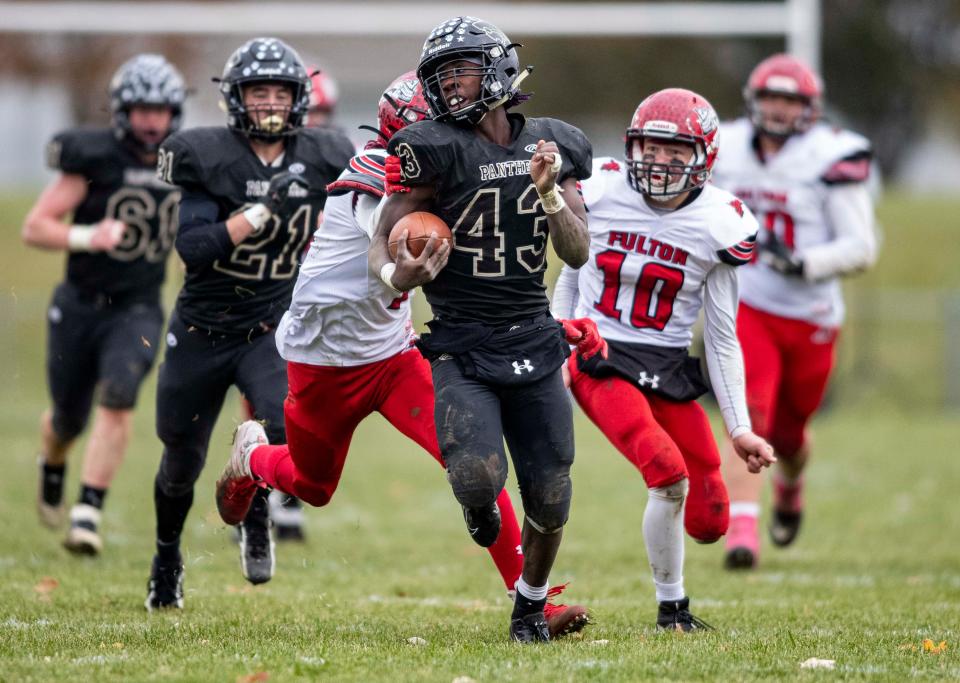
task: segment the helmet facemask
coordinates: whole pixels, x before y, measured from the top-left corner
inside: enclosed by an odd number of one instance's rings
[[[706,161],[707,155],[702,144],[692,139],[682,139],[678,136],[667,138],[660,138],[656,136],[644,136],[634,129],[627,132],[626,143],[626,163],[628,167],[628,183],[633,189],[656,202],[666,202],[679,195],[701,187],[709,180],[710,174]],[[673,142],[681,142],[692,146],[692,155],[687,163],[655,163],[650,155],[644,156],[643,151],[644,137],[653,137],[664,140],[666,144]]]
[[[505,103],[512,94],[513,89],[503,83],[501,76],[506,75],[512,81],[517,75],[517,69],[508,67],[502,75],[496,64],[505,57],[503,47],[494,43],[484,50],[452,55],[448,53],[423,65],[418,71],[424,90],[424,94],[437,121],[449,120],[477,125],[488,112]],[[459,90],[459,79],[465,77],[480,77],[480,90],[475,100],[464,106],[449,102],[443,87],[444,83],[454,86],[453,90]],[[472,66],[445,67],[451,62],[471,62]]]
[[[756,129],[768,136],[781,139],[785,139],[791,136],[808,130],[819,117],[819,108],[816,103],[809,98],[786,92],[765,89],[755,91],[748,88],[744,90],[744,95],[748,116]],[[760,98],[771,95],[779,95],[804,103],[803,111],[790,122],[779,125],[768,120],[768,116],[764,113]]]

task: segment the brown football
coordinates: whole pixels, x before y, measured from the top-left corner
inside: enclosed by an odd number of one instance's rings
[[[390,256],[395,260],[397,255],[398,244],[404,230],[408,230],[407,243],[407,248],[414,257],[419,257],[432,233],[436,232],[439,239],[452,239],[451,231],[442,219],[435,215],[428,212],[419,211],[408,214],[401,218],[395,225],[391,231],[388,244]]]

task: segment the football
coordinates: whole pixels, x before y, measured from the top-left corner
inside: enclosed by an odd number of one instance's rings
[[[414,257],[419,257],[432,233],[436,232],[439,239],[452,239],[451,231],[444,221],[437,216],[428,212],[412,212],[403,217],[395,224],[390,233],[388,245],[391,258],[396,260],[399,241],[404,230],[408,230],[407,243],[407,248]]]

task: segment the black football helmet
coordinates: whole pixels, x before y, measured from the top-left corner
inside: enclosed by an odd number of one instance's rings
[[[235,51],[226,62],[219,87],[228,115],[228,127],[251,137],[268,140],[274,140],[298,132],[303,126],[310,102],[311,80],[298,53],[283,41],[275,38],[263,37],[250,40]],[[291,86],[293,93],[292,104],[285,120],[275,127],[265,128],[251,118],[244,104],[242,89],[252,83],[276,82]]]
[[[425,41],[416,73],[422,84],[425,95],[435,120],[463,122],[475,125],[491,110],[510,101],[518,94],[519,86],[529,69],[521,76],[516,48],[519,44],[510,42],[504,33],[491,23],[464,15],[446,21],[434,28]],[[476,63],[477,67],[463,70],[473,75],[479,74],[483,76],[480,96],[477,101],[462,108],[451,111],[443,95],[439,67],[458,58]]]
[[[118,139],[126,139],[153,152],[159,145],[147,145],[141,141],[135,139],[131,133],[129,118],[129,109],[135,105],[145,105],[168,106],[172,111],[172,118],[168,134],[178,130],[182,122],[182,106],[186,96],[186,90],[183,78],[179,71],[160,54],[139,54],[122,64],[113,75],[110,84],[110,99],[113,127]]]

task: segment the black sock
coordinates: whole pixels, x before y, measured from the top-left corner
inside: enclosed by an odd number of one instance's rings
[[[62,498],[66,464],[52,465],[42,463],[42,497],[45,503],[54,506],[61,504]]]
[[[101,489],[82,484],[79,499],[79,504],[86,504],[94,507],[98,509],[102,509],[105,497],[107,493],[107,489]]]
[[[157,523],[157,551],[162,560],[174,560],[180,557],[179,546],[180,538],[186,517],[192,505],[194,493],[192,489],[187,493],[181,496],[168,496],[161,489],[159,482],[155,481],[155,488],[154,492]]]
[[[517,591],[512,615],[511,619],[517,619],[532,614],[543,611],[548,599],[536,600],[531,600],[525,597]]]

